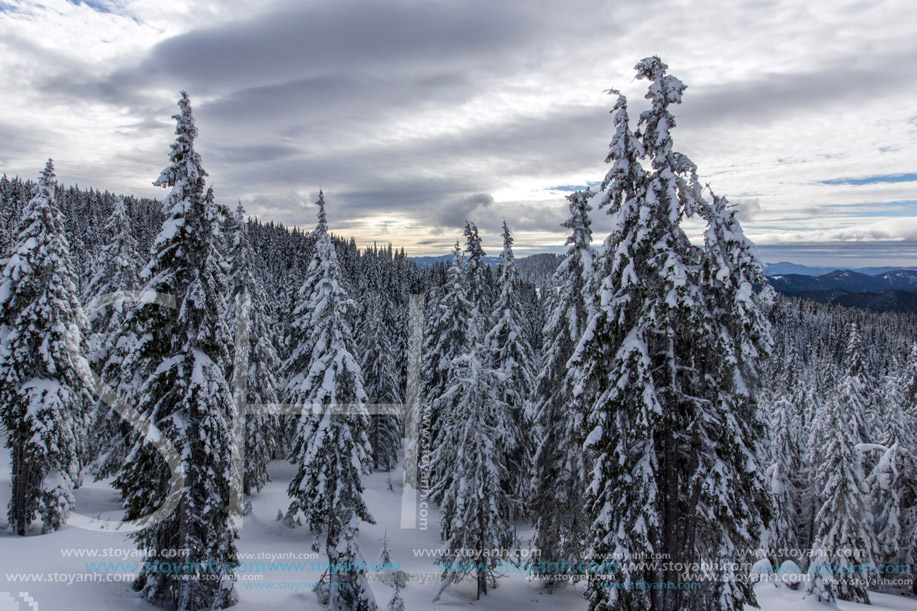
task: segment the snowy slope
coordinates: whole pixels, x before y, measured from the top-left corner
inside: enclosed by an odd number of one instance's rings
[[[141,601],[130,587],[130,581],[122,567],[118,572],[128,580],[123,582],[99,582],[47,583],[49,574],[86,575],[86,562],[138,560],[135,555],[115,559],[114,554],[133,554],[134,547],[125,534],[87,531],[68,524],[56,533],[24,537],[0,536],[0,610],[29,609],[20,593],[26,592],[37,602],[39,611],[90,609],[102,611],[130,609],[151,610],[158,608]],[[400,530],[399,525],[401,510],[401,472],[392,472],[393,492],[387,489],[387,473],[376,473],[366,479],[365,499],[378,524],[362,526],[358,542],[367,564],[376,561],[383,536],[387,530],[394,560],[403,570],[427,582],[410,581],[402,593],[408,610],[475,608],[485,610],[530,611],[534,609],[585,610],[581,586],[560,588],[549,594],[536,582],[527,582],[521,573],[500,579],[498,589],[476,602],[474,584],[470,579],[446,592],[438,604],[430,602],[437,590],[436,569],[430,558],[415,557],[414,549],[439,549],[437,523],[431,518],[427,530]],[[252,501],[253,513],[245,518],[238,546],[241,557],[256,554],[304,554],[303,559],[277,558],[275,562],[324,562],[323,552],[310,559],[312,537],[303,526],[291,529],[276,520],[277,512],[287,508],[286,482],[295,474],[292,466],[280,460],[271,463],[272,482]],[[264,581],[239,580],[235,588],[240,599],[237,611],[294,609],[321,610],[314,594],[301,585],[317,581],[321,572],[277,566],[272,570],[259,571]],[[78,492],[78,511],[95,516],[118,516],[117,492],[104,483],[87,482]],[[797,610],[814,611],[829,608],[788,589],[761,583],[756,590],[765,611]],[[917,611],[917,600],[872,593],[874,610]],[[4,510],[9,499],[9,455],[5,450],[0,458],[0,505]],[[387,605],[393,590],[379,581],[370,582],[381,610]],[[10,581],[10,572],[45,574],[45,583],[26,583]],[[64,557],[62,550],[95,550],[96,558]],[[871,608],[842,602],[837,607],[846,611]],[[528,531],[520,531],[521,537],[531,536]]]

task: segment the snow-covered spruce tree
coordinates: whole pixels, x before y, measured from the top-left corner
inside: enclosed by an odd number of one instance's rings
[[[570,217],[563,225],[572,231],[567,239],[568,251],[552,277],[547,303],[549,312],[544,328],[541,367],[536,380],[535,434],[538,444],[534,458],[529,508],[535,530],[532,547],[541,551],[534,571],[551,581],[552,574],[560,570],[550,563],[568,562],[574,566],[584,558],[588,536],[588,524],[585,519],[584,494],[589,471],[582,449],[586,414],[582,401],[574,402],[570,385],[566,383],[568,364],[588,320],[584,290],[592,272],[590,192],[580,191],[568,196]]]
[[[91,310],[88,317],[92,328],[92,335],[90,339],[90,364],[97,370],[108,361],[121,333],[123,323],[134,302],[131,296],[124,293],[139,289],[139,273],[143,260],[131,227],[131,215],[127,202],[121,196],[115,200],[113,211],[103,230],[106,238],[98,263],[98,270],[86,288]],[[94,471],[101,477],[112,475],[123,465],[127,451],[126,440],[130,435],[129,425],[119,415],[103,402],[99,401],[96,406],[90,440],[91,454],[96,460]]]
[[[708,600],[694,599],[693,604],[723,609],[741,608],[747,600],[754,603],[754,596],[746,578],[730,569],[737,560],[747,560],[748,551],[758,544],[764,523],[769,519],[770,507],[764,477],[762,444],[766,437],[766,424],[758,409],[755,392],[761,373],[760,365],[772,350],[771,328],[765,313],[765,303],[770,295],[755,248],[745,236],[726,199],[711,193],[711,202],[701,198],[693,163],[675,153],[675,167],[688,176],[681,187],[686,196],[686,208],[694,207],[707,222],[702,267],[702,292],[707,306],[705,323],[713,344],[696,343],[699,349],[690,366],[698,368],[697,375],[691,380],[695,395],[688,479],[690,483],[689,506],[700,503],[685,528],[690,546],[688,552],[701,561],[719,561],[718,573],[706,594]],[[760,298],[754,295],[754,284],[765,286]]]
[[[19,218],[19,209],[15,204],[12,184],[5,173],[0,178],[0,259],[5,259],[8,255],[13,243]]]
[[[865,434],[867,402],[863,382],[863,355],[858,329],[854,323],[850,330],[846,356],[847,370],[834,396],[825,405],[819,453],[821,460],[815,473],[819,506],[815,519],[815,530],[807,591],[821,600],[832,602],[835,598],[869,604],[868,579],[875,568],[877,551],[868,491],[864,488],[865,476],[862,457],[857,445],[862,443]]]
[[[223,375],[228,359],[229,334],[224,321],[224,264],[220,250],[211,192],[205,193],[205,172],[193,144],[197,133],[188,96],[183,91],[178,104],[176,139],[171,148],[169,164],[154,184],[171,189],[163,204],[169,215],[154,245],[151,261],[141,274],[145,295],[150,297],[131,310],[125,323],[126,334],[120,341],[128,348],[122,364],[128,379],[139,381],[135,408],[177,448],[177,467],[185,479],[174,511],[164,519],[132,535],[139,548],[148,552],[134,587],[151,603],[185,609],[225,608],[235,602],[233,564],[236,560],[234,531],[230,523],[232,428],[235,410],[230,388]],[[173,474],[154,443],[134,432],[132,447],[114,484],[121,492],[128,519],[138,520],[153,513],[165,501]],[[166,308],[152,301],[154,294],[174,295],[177,309]],[[162,563],[170,563],[177,557],[184,561],[182,574],[160,570]]]
[[[489,550],[510,548],[515,538],[510,516],[515,500],[503,489],[506,473],[500,448],[500,440],[506,407],[497,392],[501,376],[487,365],[481,354],[480,339],[472,335],[466,345],[466,351],[452,362],[451,386],[435,403],[448,405],[438,443],[431,452],[431,459],[434,464],[447,465],[448,476],[434,481],[429,495],[439,504],[441,511],[441,534],[445,550],[439,561],[443,571],[443,583],[433,602],[451,585],[472,573],[477,581],[477,597],[487,593],[489,580],[501,558]]]
[[[105,239],[98,262],[98,271],[87,286],[87,296],[90,303],[96,302],[106,296],[114,296],[123,291],[132,291],[138,288],[140,266],[143,261],[137,241],[133,234],[131,212],[128,204],[121,196],[115,200],[113,210],[102,231]],[[98,307],[89,316],[94,336],[93,349],[100,352],[93,355],[92,364],[105,362],[109,338],[115,336],[124,316],[124,311],[131,303],[131,299],[120,299],[108,306]]]
[[[472,308],[479,313],[475,318],[480,328],[473,331],[479,337],[483,337],[489,328],[489,316],[492,311],[493,293],[493,277],[487,263],[483,260],[486,254],[482,247],[482,241],[479,235],[477,226],[473,223],[466,221],[464,232],[466,239],[465,253],[467,253],[465,261],[465,270],[468,300]]]
[[[429,477],[434,481],[440,478],[445,465],[431,461],[427,455],[431,449],[437,447],[444,417],[451,409],[449,402],[442,399],[449,387],[452,363],[463,351],[467,342],[473,310],[468,297],[467,280],[464,272],[461,252],[457,242],[447,272],[447,279],[439,299],[434,305],[428,330],[433,331],[425,336],[423,353],[424,389],[424,409],[422,438],[418,454],[419,461],[429,469]]]
[[[901,510],[900,559],[911,566],[912,592],[917,596],[917,571],[913,567],[917,566],[917,343],[912,348],[906,361],[899,385],[903,395],[902,407],[905,422],[911,424],[907,428],[908,434],[902,436],[908,440],[897,442],[903,445],[902,457],[903,463],[899,469],[903,476],[900,481]]]
[[[917,471],[912,448],[917,447],[917,421],[909,421],[905,406],[905,400],[899,363],[895,359],[883,382],[881,405],[882,411],[879,420],[880,430],[872,435],[880,442],[869,449],[881,451],[881,457],[867,479],[867,485],[872,493],[872,505],[878,554],[877,561],[881,563],[897,564],[902,551],[903,527],[907,521],[906,500],[911,496]]]
[[[806,396],[804,388],[806,381],[801,374],[803,366],[794,342],[791,342],[784,358],[784,370],[777,387],[769,397],[761,402],[764,413],[768,415],[768,448],[766,478],[771,499],[771,519],[766,534],[767,539],[765,549],[773,566],[778,569],[785,560],[799,561],[799,557],[791,558],[779,551],[794,549],[801,550],[809,548],[808,527],[811,505],[810,467],[806,458],[807,439],[805,422]]]
[[[359,335],[361,369],[364,381],[364,386],[369,402],[389,406],[401,403],[399,373],[394,349],[389,333],[390,326],[385,319],[387,307],[383,297],[379,292],[373,293],[376,304],[368,307],[363,319]],[[369,436],[372,449],[372,457],[375,468],[384,471],[391,471],[397,464],[402,434],[402,420],[399,414],[393,411],[372,415]],[[387,410],[395,409],[388,406]]]
[[[15,534],[24,535],[36,517],[41,517],[43,533],[57,529],[66,519],[75,502],[71,492],[79,480],[88,397],[82,381],[89,372],[85,356],[88,346],[83,334],[88,327],[77,297],[75,279],[60,213],[54,201],[54,168],[50,158],[38,182],[37,194],[26,205],[8,258],[4,260],[0,286],[0,421],[7,432],[6,446],[10,449],[12,491],[8,508],[9,529]]]
[[[500,374],[500,384],[497,390],[502,404],[506,405],[507,413],[504,419],[508,427],[502,431],[498,441],[506,472],[506,478],[502,485],[512,497],[520,501],[516,506],[522,511],[522,500],[526,499],[529,468],[534,451],[531,432],[532,427],[531,402],[534,384],[532,369],[536,360],[535,354],[528,342],[524,328],[524,312],[517,293],[519,280],[512,249],[513,239],[504,220],[503,227],[503,249],[501,253],[497,287],[499,292],[491,318],[493,324],[484,339],[484,348],[488,365]]]
[[[608,159],[613,165],[603,186],[616,224],[597,261],[597,303],[572,362],[575,378],[574,395],[594,396],[587,447],[596,463],[587,496],[596,562],[615,562],[606,576],[594,576],[588,592],[591,609],[740,609],[755,598],[751,589],[731,567],[745,549],[757,543],[766,502],[754,447],[762,427],[749,391],[754,380],[754,363],[767,346],[767,329],[750,294],[756,261],[735,220],[703,202],[692,162],[673,150],[670,131],[676,124],[669,105],[679,104],[685,87],[656,56],[637,63],[638,78],[649,80],[651,108],[640,115],[641,138],[629,131],[625,99],[619,95],[614,111],[615,132]],[[633,582],[680,582],[685,578],[674,570],[641,569],[639,562],[651,553],[714,567],[699,589],[629,590]],[[683,218],[703,211],[710,226],[704,248],[692,245],[679,225]],[[729,227],[739,240],[736,245],[716,235],[718,225]],[[645,156],[651,164],[645,171],[638,159]],[[607,587],[606,580],[616,581],[624,587]]]
[[[227,226],[227,237],[230,242],[230,259],[232,271],[229,281],[230,293],[227,314],[227,326],[239,341],[240,331],[248,336],[248,355],[245,359],[234,353],[229,380],[236,394],[245,390],[246,396],[234,396],[237,405],[249,404],[262,405],[276,404],[279,400],[280,384],[275,374],[280,368],[280,361],[275,348],[275,325],[270,315],[266,295],[261,281],[256,272],[258,263],[250,242],[244,211],[240,204]],[[244,424],[245,458],[243,468],[243,490],[246,496],[259,491],[269,480],[267,465],[277,452],[278,420],[276,415],[261,412],[246,416]],[[246,361],[248,365],[247,372],[235,371],[235,363]],[[240,346],[234,343],[232,350],[237,350]],[[239,329],[240,324],[247,328]]]
[[[323,193],[318,198],[318,223],[314,232],[315,252],[299,294],[299,304],[293,312],[292,337],[294,349],[284,367],[289,379],[284,394],[284,402],[301,406],[301,416],[290,461],[299,469],[287,488],[291,502],[287,516],[292,523],[301,512],[313,533],[326,532],[325,544],[329,562],[338,569],[331,573],[330,608],[350,611],[371,611],[377,608],[363,570],[358,569],[361,559],[355,538],[359,521],[374,522],[362,498],[361,474],[371,470],[372,460],[368,437],[369,417],[364,406],[366,399],[360,367],[354,356],[355,345],[350,325],[352,303],[342,285],[342,274],[331,237],[328,233]]]
[[[802,463],[801,432],[795,406],[784,396],[780,396],[770,404],[770,424],[769,439],[770,453],[768,457],[767,477],[772,503],[772,518],[767,531],[767,553],[774,567],[778,567],[786,560],[797,560],[782,550],[797,550],[801,548],[798,530],[801,522],[800,507],[800,496]]]
[[[644,270],[641,279],[635,266],[652,264],[659,256],[652,252],[654,239],[660,237],[660,212],[645,204],[645,172],[639,161],[644,148],[630,129],[626,98],[619,94],[612,113],[615,130],[606,162],[613,164],[601,186],[605,192],[602,204],[617,222],[598,255],[602,277],[590,278],[590,286],[600,297],[569,363],[572,398],[588,403],[587,438],[584,443],[594,466],[586,492],[585,502],[592,533],[590,551],[597,563],[618,559],[617,570],[610,571],[607,579],[622,583],[622,587],[607,588],[601,583],[591,583],[587,593],[591,610],[651,608],[650,592],[630,588],[633,583],[654,580],[628,561],[648,557],[655,551],[659,522],[656,441],[662,410],[652,376],[647,331],[653,323],[652,303],[647,308],[638,300],[655,269]],[[644,216],[654,221],[642,228]],[[629,328],[624,325],[631,321],[638,323]]]
[[[815,519],[820,507],[819,492],[817,488],[816,475],[822,462],[821,441],[824,437],[827,401],[817,392],[809,392],[803,414],[807,412],[806,421],[806,428],[802,431],[805,437],[804,452],[804,460],[806,467],[804,474],[805,487],[802,491],[800,502],[801,511],[799,535],[802,549],[812,549],[815,538]],[[814,376],[809,380],[815,380]]]
[[[405,611],[405,604],[400,592],[400,588],[396,586],[392,597],[387,607],[387,611]]]

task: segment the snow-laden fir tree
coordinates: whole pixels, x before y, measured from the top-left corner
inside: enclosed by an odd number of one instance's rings
[[[899,492],[901,499],[901,532],[900,536],[901,546],[899,556],[903,562],[913,567],[917,566],[917,344],[914,344],[907,358],[899,386],[902,391],[902,410],[904,414],[904,422],[910,424],[898,442],[903,446],[900,487]],[[917,572],[912,567],[912,592],[917,596]]]
[[[374,414],[371,418],[369,435],[374,467],[382,471],[391,471],[397,464],[402,435],[402,419],[394,406],[401,403],[397,361],[392,344],[388,336],[388,328],[384,322],[381,309],[369,311],[361,336],[361,366],[366,382],[365,388],[370,402],[384,407],[379,408],[386,413]]]
[[[103,230],[106,240],[99,258],[97,272],[86,288],[90,310],[88,316],[92,329],[90,341],[90,363],[97,371],[108,361],[121,333],[128,311],[133,307],[134,299],[130,292],[139,290],[139,273],[144,260],[132,231],[130,210],[124,198],[120,197],[115,200],[113,210]],[[97,475],[104,477],[114,474],[123,464],[127,451],[126,440],[130,435],[130,428],[127,422],[104,402],[98,401],[91,433],[91,455],[97,460],[94,469]]]
[[[781,394],[769,404],[770,412],[769,446],[770,450],[766,475],[772,502],[772,515],[767,534],[767,552],[773,566],[778,567],[786,560],[794,560],[798,558],[783,550],[801,550],[800,537],[798,531],[801,525],[800,504],[801,489],[805,484],[801,481],[803,453],[801,439],[802,433],[796,408],[790,400]]]
[[[302,513],[312,533],[326,532],[325,546],[330,564],[344,568],[331,574],[329,606],[336,611],[371,611],[377,608],[363,571],[358,568],[361,559],[355,538],[359,521],[374,522],[362,497],[361,475],[370,471],[372,466],[371,449],[368,438],[369,417],[365,407],[366,398],[359,364],[353,355],[356,348],[350,324],[352,304],[342,284],[342,274],[327,226],[324,198],[320,192],[318,202],[318,223],[314,231],[315,251],[299,294],[299,304],[293,312],[292,337],[295,347],[284,367],[289,380],[284,393],[284,403],[300,405],[301,415],[290,459],[298,470],[288,487],[290,502],[287,519],[294,522]]]
[[[360,353],[360,364],[366,394],[370,403],[377,404],[384,413],[372,414],[371,419],[369,437],[372,448],[372,458],[375,468],[384,471],[391,471],[397,464],[402,435],[402,417],[394,406],[402,403],[400,389],[400,373],[391,331],[394,327],[394,307],[380,289],[367,291],[368,300],[358,332]]]
[[[693,207],[706,221],[701,280],[706,306],[705,326],[714,343],[699,342],[693,365],[699,369],[692,379],[695,396],[688,479],[691,483],[688,504],[698,503],[686,530],[690,547],[688,553],[701,560],[719,562],[718,574],[706,593],[707,601],[695,597],[692,604],[724,609],[740,608],[747,602],[754,604],[754,595],[745,576],[731,568],[757,543],[769,514],[770,505],[764,478],[762,446],[766,437],[766,423],[758,408],[756,394],[763,362],[772,350],[771,328],[764,307],[770,295],[755,248],[745,236],[726,199],[711,192],[711,201],[701,198],[694,166],[689,160],[674,153],[672,166],[687,175],[682,185],[687,211]],[[755,295],[753,288],[756,284],[765,286],[760,298]]]
[[[506,478],[502,485],[511,496],[522,501],[527,497],[527,478],[534,451],[531,432],[532,426],[531,402],[534,384],[532,369],[536,361],[536,356],[528,341],[524,326],[525,314],[517,292],[520,283],[512,249],[513,239],[505,221],[503,225],[503,249],[500,255],[497,286],[499,292],[491,317],[492,325],[483,341],[488,365],[500,374],[501,380],[497,392],[507,411],[505,421],[508,427],[500,433],[499,445],[506,471]],[[517,506],[521,509],[521,501]]]
[[[874,570],[877,551],[861,450],[857,446],[865,439],[867,403],[863,381],[864,368],[862,346],[856,324],[850,330],[846,356],[847,370],[834,396],[825,405],[819,452],[820,460],[815,475],[819,507],[815,517],[815,529],[807,592],[824,601],[843,600],[869,604],[868,580]]]
[[[386,532],[383,538],[383,545],[377,558],[377,562],[380,566],[380,577],[379,581],[397,589],[405,586],[406,582],[406,574],[398,569],[399,565],[394,561],[391,550],[389,539]]]
[[[798,531],[802,548],[811,550],[815,535],[815,519],[819,509],[819,493],[816,482],[816,474],[822,461],[821,444],[824,434],[827,401],[820,394],[813,390],[807,395],[807,400],[803,412],[806,416],[806,427],[803,432],[805,439],[803,456],[806,467],[804,473],[805,486],[801,492],[800,505],[800,527]]]
[[[510,518],[515,500],[503,488],[506,472],[499,441],[504,432],[506,405],[496,391],[502,379],[500,374],[488,366],[481,353],[480,338],[471,335],[464,353],[453,361],[450,388],[434,403],[448,406],[448,411],[444,411],[441,435],[430,456],[434,464],[446,465],[446,476],[434,481],[429,495],[441,508],[441,536],[445,548],[440,559],[443,582],[434,600],[438,600],[445,589],[470,574],[476,579],[478,598],[487,593],[495,568],[503,559],[490,551],[496,549],[510,549],[514,540],[514,530]]]
[[[243,468],[243,489],[246,496],[258,491],[269,481],[268,464],[278,450],[279,422],[276,415],[265,411],[269,406],[279,402],[280,383],[276,376],[280,368],[280,361],[275,348],[275,324],[269,313],[268,300],[262,283],[256,272],[259,262],[250,242],[244,211],[240,204],[227,224],[227,237],[230,243],[229,255],[232,271],[229,281],[230,291],[227,314],[227,326],[235,338],[232,347],[233,364],[229,378],[237,405],[257,404],[258,413],[245,415],[244,426],[245,458]],[[248,355],[237,354],[241,345],[248,345]],[[236,371],[236,365],[247,362],[247,371]]]
[[[807,416],[809,398],[805,386],[810,383],[803,370],[803,364],[796,347],[795,341],[791,341],[784,357],[784,368],[778,383],[766,400],[762,400],[762,407],[768,418],[768,445],[766,477],[771,498],[771,519],[766,532],[767,539],[765,549],[774,567],[778,568],[786,559],[799,560],[777,552],[790,549],[808,549],[810,542],[809,526],[814,514],[812,507],[811,465],[807,459]]]
[[[902,522],[905,498],[909,496],[917,467],[909,448],[915,447],[914,436],[917,431],[917,422],[910,422],[904,407],[905,400],[897,358],[883,381],[880,405],[879,430],[872,435],[878,443],[866,447],[879,454],[880,458],[867,479],[867,485],[872,493],[872,509],[878,553],[877,562],[893,564],[897,562],[901,552]]]
[[[645,172],[638,159],[643,155],[643,146],[630,129],[626,98],[619,94],[612,113],[615,130],[606,162],[613,164],[602,184],[605,195],[602,203],[615,218],[615,227],[600,250],[597,273],[589,285],[601,296],[582,333],[579,345],[569,361],[572,397],[590,404],[586,431],[590,431],[584,444],[595,464],[586,491],[586,506],[592,533],[590,550],[598,562],[617,558],[620,569],[609,574],[608,579],[623,584],[621,588],[607,588],[594,583],[587,592],[591,609],[650,609],[650,593],[630,588],[632,583],[653,580],[627,561],[652,555],[660,523],[657,480],[658,462],[655,449],[655,435],[660,426],[662,408],[653,383],[647,333],[654,317],[652,310],[629,313],[627,309],[644,309],[638,298],[648,280],[638,277],[635,265],[654,263],[653,242],[661,231],[643,220],[652,218],[657,226],[659,213],[645,204]],[[624,327],[630,320],[638,320],[640,326]]]
[[[189,98],[183,91],[178,104],[176,139],[171,147],[170,162],[154,184],[171,189],[163,204],[169,215],[154,245],[151,260],[142,273],[144,299],[128,315],[120,341],[126,355],[115,363],[127,373],[124,379],[137,383],[136,410],[172,442],[177,451],[170,468],[154,438],[132,432],[132,447],[114,484],[121,492],[128,519],[138,520],[150,515],[168,500],[176,508],[163,519],[132,535],[139,548],[148,552],[134,586],[151,603],[183,609],[225,608],[235,602],[233,565],[236,561],[235,534],[230,523],[232,428],[236,415],[231,390],[223,375],[228,363],[229,332],[225,324],[225,263],[219,248],[217,215],[211,191],[205,192],[205,173],[193,144],[197,134]],[[182,574],[161,570],[162,563],[180,558],[185,562]],[[168,498],[172,478],[181,475],[184,484],[176,497]],[[171,296],[175,301],[175,310],[156,302],[157,295]]]
[[[405,604],[400,592],[400,588],[396,587],[391,599],[387,607],[387,611],[405,611]]]
[[[8,510],[9,530],[18,535],[25,535],[36,517],[42,519],[42,532],[58,529],[74,506],[72,490],[79,482],[89,396],[82,381],[88,379],[87,344],[83,333],[89,328],[77,298],[75,278],[61,216],[54,199],[54,168],[50,158],[39,179],[36,194],[25,207],[8,258],[4,260],[0,286],[0,421],[6,431],[6,446],[11,452],[12,487]]]
[[[131,213],[127,202],[121,196],[115,200],[113,210],[103,229],[106,240],[99,257],[97,273],[87,285],[88,301],[94,309],[88,316],[94,334],[92,345],[93,351],[92,364],[104,363],[107,358],[107,350],[110,338],[116,337],[126,310],[132,302],[129,296],[116,297],[124,291],[133,291],[138,289],[140,267],[144,262],[138,244],[131,227]],[[112,305],[103,305],[110,300]]]
[[[464,262],[467,285],[467,295],[472,308],[480,314],[474,317],[480,328],[473,331],[479,337],[483,337],[489,327],[489,316],[492,311],[493,293],[493,277],[488,265],[484,260],[486,254],[483,249],[477,226],[470,221],[466,221],[464,232],[466,243],[465,249],[466,257]]]
[[[766,328],[751,296],[751,281],[759,267],[737,223],[714,205],[705,211],[692,162],[673,149],[670,131],[676,124],[669,106],[680,103],[685,87],[656,56],[637,63],[637,77],[651,81],[647,96],[653,107],[640,114],[641,137],[629,131],[626,99],[619,95],[614,111],[615,132],[607,160],[613,164],[604,184],[605,201],[616,223],[597,261],[596,305],[573,359],[574,396],[593,397],[586,447],[595,461],[586,506],[592,521],[594,559],[599,562],[615,562],[605,576],[594,576],[587,594],[591,609],[739,609],[754,600],[752,590],[732,568],[742,549],[757,543],[765,500],[754,447],[761,432],[756,406],[750,397],[756,360],[766,348]],[[709,578],[697,589],[634,589],[634,582],[679,582],[684,576],[660,565],[646,569],[639,561],[654,553],[710,566]],[[691,244],[680,226],[682,218],[704,211],[709,227],[704,249]],[[735,245],[719,233],[725,226],[736,240]],[[639,162],[644,156],[651,162],[648,171]],[[622,587],[608,587],[604,580],[618,582]]]
[[[568,250],[552,277],[546,300],[548,313],[544,328],[541,366],[536,382],[535,432],[537,447],[533,462],[529,509],[535,530],[532,546],[541,553],[534,570],[549,580],[560,568],[550,564],[566,561],[574,565],[583,559],[588,535],[588,526],[583,505],[588,469],[582,449],[586,412],[583,402],[573,400],[571,386],[567,383],[568,363],[582,334],[587,321],[585,289],[587,279],[591,277],[593,260],[591,248],[590,192],[579,191],[568,196],[570,218],[562,225],[572,231],[567,240]]]
[[[18,208],[15,204],[12,184],[5,173],[0,178],[0,259],[5,259],[8,255],[13,243],[19,218],[19,212]]]
[[[462,354],[467,341],[473,309],[468,297],[467,280],[464,272],[461,252],[457,242],[447,272],[447,278],[440,297],[434,304],[427,307],[431,309],[431,321],[426,327],[430,332],[425,334],[423,352],[424,395],[422,431],[422,437],[418,455],[420,465],[429,470],[429,476],[435,480],[439,478],[445,465],[431,461],[427,455],[431,449],[437,447],[444,416],[451,409],[446,401],[441,400],[450,386],[450,377],[453,360]]]

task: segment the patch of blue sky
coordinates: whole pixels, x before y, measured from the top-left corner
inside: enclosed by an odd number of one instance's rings
[[[105,13],[113,13],[111,3],[104,0],[68,0],[70,3],[78,6],[83,5],[87,6],[98,12]]]
[[[601,183],[598,181],[589,181],[584,185],[561,185],[548,187],[545,189],[549,191],[553,191],[574,192],[579,191],[598,186]]]
[[[819,184],[832,185],[847,185],[858,186],[874,184],[887,183],[917,182],[917,173],[903,173],[899,174],[878,175],[863,177],[844,177],[822,181]]]
[[[763,230],[785,231],[792,232],[800,232],[811,231],[811,228],[799,227],[787,227],[781,224],[760,224],[756,223],[752,225],[750,224],[744,226],[746,232],[757,232]],[[786,219],[790,221],[799,219]],[[811,220],[808,216],[806,220]],[[780,222],[784,221],[782,218]]]
[[[896,217],[917,215],[917,200],[899,200],[901,201],[860,203],[850,204],[831,204],[830,211],[826,216],[859,216]]]
[[[758,224],[756,223],[752,225],[750,224],[745,225],[745,231],[752,231],[756,232],[761,230],[766,229],[790,232],[808,232],[814,229],[810,227],[790,226],[790,227],[780,224]],[[798,218],[782,218],[777,221],[777,223],[804,221],[811,221],[813,217],[800,217]]]

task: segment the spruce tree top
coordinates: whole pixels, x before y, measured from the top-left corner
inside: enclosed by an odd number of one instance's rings
[[[578,250],[589,249],[592,241],[591,220],[588,213],[592,210],[588,200],[592,193],[588,191],[577,191],[567,197],[570,217],[562,223],[563,227],[572,230],[565,243],[570,247],[567,252],[568,256],[574,253]]]
[[[185,181],[191,183],[198,181],[203,185],[203,177],[208,175],[202,167],[200,155],[194,150],[194,142],[199,132],[195,125],[189,98],[186,91],[182,91],[178,105],[181,111],[171,117],[177,121],[175,133],[177,137],[171,146],[170,157],[170,165],[163,170],[158,179],[154,182],[154,186],[173,187]]]

